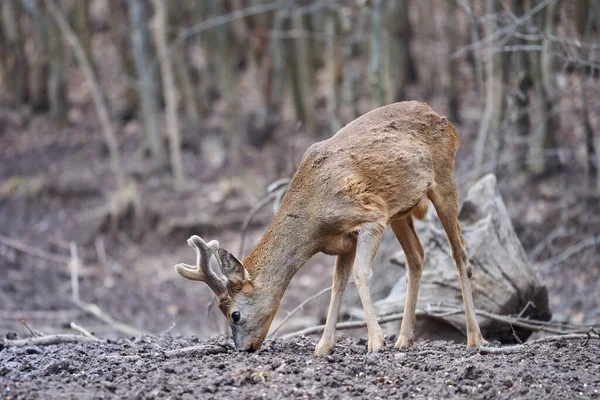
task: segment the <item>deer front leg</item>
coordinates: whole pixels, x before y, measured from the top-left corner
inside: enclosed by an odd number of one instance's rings
[[[354,278],[363,307],[367,324],[368,334],[368,352],[374,352],[383,349],[384,345],[384,336],[383,331],[376,319],[376,315],[370,292],[370,279],[372,275],[372,270],[373,262],[381,240],[385,226],[385,224],[373,223],[369,223],[361,228],[358,232],[355,261],[353,270]]]
[[[325,355],[330,353],[335,341],[335,331],[341,305],[344,290],[347,284],[354,260],[356,248],[353,248],[350,252],[337,256],[334,268],[333,277],[333,284],[330,303],[324,331],[322,336],[315,350],[315,355]]]

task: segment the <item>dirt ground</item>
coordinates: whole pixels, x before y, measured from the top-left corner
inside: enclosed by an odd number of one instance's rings
[[[304,337],[288,340],[268,340],[260,354],[250,354],[233,350],[227,338],[222,336],[211,340],[160,338],[133,342],[123,339],[100,344],[94,343],[68,344],[45,347],[6,348],[0,352],[0,393],[4,399],[59,398],[80,399],[120,398],[141,399],[202,399],[359,398],[510,398],[535,399],[600,398],[600,347],[597,341],[584,346],[579,340],[529,345],[525,352],[508,355],[483,355],[459,345],[442,342],[418,341],[413,349],[400,351],[393,348],[394,337],[385,338],[388,345],[383,353],[367,354],[365,339],[342,337],[330,356],[313,356],[315,340]],[[198,349],[177,354],[179,349],[192,346]]]

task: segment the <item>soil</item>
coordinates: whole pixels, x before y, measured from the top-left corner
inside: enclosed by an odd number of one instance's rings
[[[527,352],[511,355],[481,355],[459,344],[417,341],[414,350],[402,351],[391,349],[392,337],[384,353],[367,355],[364,329],[348,332],[357,336],[341,339],[330,357],[313,357],[316,337],[267,341],[259,354],[237,353],[224,336],[201,342],[228,329],[206,286],[180,278],[172,269],[176,262],[193,262],[193,252],[184,242],[193,233],[218,242],[238,256],[239,228],[248,210],[264,196],[268,183],[291,176],[304,150],[319,138],[298,132],[295,119],[288,117],[278,126],[272,141],[259,150],[248,145],[234,155],[222,144],[210,148],[211,138],[219,138],[219,120],[195,124],[183,120],[183,159],[189,186],[182,192],[174,192],[172,175],[154,169],[144,149],[144,136],[139,121],[125,122],[118,133],[125,172],[142,200],[142,227],[136,226],[130,215],[121,219],[118,230],[111,230],[102,212],[114,196],[115,182],[90,99],[71,98],[74,113],[69,127],[55,127],[49,117],[10,107],[0,107],[0,235],[19,241],[28,248],[68,259],[70,242],[76,242],[81,259],[80,290],[82,300],[96,304],[116,320],[156,334],[171,328],[172,338],[129,340],[105,324],[76,308],[71,302],[70,273],[66,263],[50,262],[0,243],[0,335],[16,331],[22,337],[29,337],[25,325],[46,333],[74,333],[68,326],[73,320],[107,342],[0,350],[0,393],[3,398],[233,398],[334,397],[503,398],[598,398],[600,389],[600,352],[597,342],[584,347],[578,342],[532,345]],[[584,142],[576,111],[563,112],[562,169],[543,177],[521,176],[516,165],[508,165],[499,175],[499,188],[521,242],[549,290],[554,321],[595,326],[600,318],[597,295],[600,291],[600,254],[597,244],[563,256],[600,231],[600,200],[586,190],[583,151]],[[301,302],[330,284],[333,258],[318,254],[294,277],[283,298],[273,327]],[[460,194],[465,194],[472,180],[472,145],[479,126],[479,97],[465,93],[463,122],[458,128],[461,139],[456,174]],[[389,261],[399,248],[392,236],[386,236],[378,254],[372,292],[375,301],[383,298],[402,272]],[[324,322],[329,296],[324,294],[290,319],[282,333]],[[273,215],[267,206],[250,226],[245,252],[259,239]],[[444,96],[425,98],[416,89],[411,98],[427,100],[436,110],[446,111]],[[346,290],[343,311],[360,304],[352,285]],[[203,346],[205,350],[169,357],[167,352],[190,346]],[[104,260],[98,246],[106,248]],[[598,81],[589,90],[598,92]]]
[[[484,399],[517,397],[522,399],[563,398],[600,398],[600,347],[596,341],[585,346],[575,340],[529,345],[525,352],[507,355],[484,355],[460,345],[439,341],[420,341],[411,350],[398,350],[391,347],[395,338],[387,337],[388,347],[382,353],[367,353],[365,339],[342,337],[330,356],[313,356],[315,340],[305,337],[289,340],[276,339],[268,340],[260,354],[250,354],[233,350],[227,338],[222,336],[211,340],[161,338],[156,340],[146,339],[134,342],[122,339],[101,344],[93,343],[67,344],[45,347],[7,348],[0,352],[0,394],[7,399],[57,398],[74,399],[120,398],[141,399],[167,398],[180,399],[341,398],[480,398]],[[195,346],[196,350],[173,356],[170,351]]]

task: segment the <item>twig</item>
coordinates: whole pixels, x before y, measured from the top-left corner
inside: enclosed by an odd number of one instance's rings
[[[120,332],[128,336],[140,337],[143,336],[148,336],[155,337],[149,333],[139,329],[117,321],[115,320],[109,315],[99,308],[96,304],[84,302],[80,300],[73,303],[82,310],[90,314]]]
[[[542,263],[543,266],[550,266],[562,263],[571,257],[584,250],[591,247],[600,246],[600,236],[596,236],[594,237],[590,237],[582,241],[571,247],[570,247],[560,254],[547,260]]]
[[[546,321],[538,321],[499,315],[476,309],[475,313],[480,316],[486,317],[496,321],[515,325],[515,326],[535,331],[542,331],[556,334],[563,338],[567,334],[575,334],[571,332],[567,332],[545,326]],[[449,311],[452,314],[464,314],[464,309],[457,307],[442,306],[442,307],[429,308],[427,311],[421,310],[416,311],[416,317],[426,317],[443,319]],[[299,336],[322,332],[324,329],[325,325],[318,325],[287,334],[282,336],[283,340]],[[360,321],[355,321],[338,323],[335,327],[340,330],[366,327],[366,321],[362,320]],[[378,323],[382,324],[402,319],[404,313],[391,314],[378,319]],[[585,335],[580,335],[578,337],[585,337]]]
[[[510,327],[511,328],[513,337],[514,337],[519,344],[523,344],[522,340],[520,338],[517,334],[514,328],[512,323],[509,323]]]
[[[561,340],[573,340],[586,339],[586,341],[593,340],[600,340],[600,337],[594,337],[588,334],[581,334],[572,333],[568,334],[560,335],[547,336],[537,339],[527,343],[528,344],[544,343],[560,341]]]
[[[163,337],[164,336],[170,332],[175,328],[177,324],[174,321],[171,326],[167,329],[161,333],[160,332],[159,337]]]
[[[39,319],[41,320],[45,319],[58,320],[68,320],[73,319],[82,312],[79,310],[26,310],[20,311],[0,311],[0,319],[19,319],[35,320]]]
[[[79,293],[79,267],[80,263],[78,255],[77,246],[75,242],[70,242],[70,251],[71,257],[69,263],[69,267],[71,275],[71,291],[72,301],[75,303],[80,300]]]
[[[582,346],[586,346],[590,340],[600,340],[600,337],[594,337],[589,333],[593,332],[597,334],[593,327],[584,334],[569,334],[549,336],[544,337],[522,344],[511,346],[498,347],[480,346],[477,351],[482,354],[513,354],[522,352],[533,344],[546,343],[567,340],[575,340],[586,339]]]
[[[21,321],[22,325],[27,329],[32,336],[33,337],[43,336],[45,335],[44,333],[33,329],[29,327],[24,318],[22,318]]]
[[[286,334],[281,336],[282,339],[288,339],[309,334],[318,333],[323,331],[326,325],[319,325],[317,326],[309,327],[304,329]],[[365,327],[367,322],[363,320],[364,321],[351,321],[338,323],[335,328],[338,330],[351,329]],[[390,322],[399,320],[403,318],[403,313],[396,314],[392,314],[378,319],[379,324],[384,324]],[[429,313],[421,311],[417,311],[416,316],[430,315]]]
[[[99,341],[101,340],[96,337],[90,332],[84,328],[78,325],[74,322],[71,322],[70,325],[71,328],[81,333],[86,337],[94,341]]]
[[[221,346],[201,345],[196,346],[187,347],[179,349],[172,350],[165,352],[165,356],[171,357],[185,355],[191,353],[197,353],[200,355],[210,355],[226,353],[229,351],[226,347]]]
[[[153,336],[148,333],[115,320],[109,315],[102,310],[95,304],[82,301],[79,296],[78,275],[79,262],[77,248],[76,244],[72,241],[71,246],[71,259],[69,262],[71,273],[71,285],[72,301],[75,306],[97,318],[118,331],[128,336],[140,337],[145,335],[148,336]]]
[[[56,334],[23,339],[10,340],[6,339],[0,339],[0,347],[12,347],[35,346],[45,346],[66,343],[89,342],[94,341],[86,336],[69,334]]]
[[[526,347],[522,344],[518,344],[520,345],[509,346],[497,347],[481,346],[477,349],[480,354],[514,354],[523,352]]]
[[[43,260],[52,262],[57,263],[63,265],[69,262],[69,257],[51,253],[31,246],[27,244],[17,240],[1,235],[0,236],[0,242],[1,244],[19,251],[26,254],[36,257]]]
[[[308,298],[291,311],[286,316],[273,330],[271,335],[276,335],[283,325],[295,314],[302,309],[309,303],[315,299],[326,293],[330,292],[332,290],[332,286],[325,288],[313,295]]]
[[[588,331],[586,333],[587,337],[586,341],[581,345],[583,346],[587,346],[589,342],[592,338],[591,333],[595,333],[596,335],[596,336],[600,337],[600,334],[592,327],[590,327]]]

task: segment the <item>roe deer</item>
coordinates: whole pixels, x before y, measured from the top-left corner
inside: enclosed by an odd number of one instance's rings
[[[413,216],[422,219],[425,215],[429,200],[433,203],[447,235],[458,272],[466,314],[468,347],[480,346],[482,337],[475,317],[470,278],[472,273],[458,221],[457,191],[454,176],[455,157],[458,145],[457,135],[452,123],[422,102],[400,102],[376,109],[351,122],[329,139],[314,144],[306,151],[283,199],[280,208],[261,240],[242,262],[223,249],[214,241],[206,243],[198,236],[193,236],[187,241],[197,252],[197,266],[179,264],[174,267],[184,278],[206,282],[219,299],[219,307],[229,321],[236,347],[249,351],[259,350],[267,334],[284,292],[293,276],[311,256],[319,252],[336,256],[333,277],[333,288],[324,333],[315,350],[315,354],[328,354],[335,342],[335,330],[344,289],[352,271],[364,310],[368,329],[368,351],[378,351],[384,347],[384,334],[377,321],[369,287],[373,261],[386,225],[390,225],[405,254],[408,267],[408,287],[403,319],[396,347],[411,347],[413,343],[416,305],[422,270],[424,252],[413,225]],[[210,268],[210,258],[214,253],[226,279],[221,278]]]

